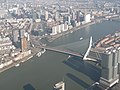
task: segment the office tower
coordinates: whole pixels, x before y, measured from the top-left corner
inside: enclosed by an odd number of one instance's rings
[[[48,18],[48,11],[45,11],[45,20],[48,20],[49,16]]]
[[[85,22],[87,23],[91,21],[90,18],[91,20],[90,15],[91,14],[85,14],[84,17]]]
[[[75,20],[76,18],[75,12],[73,10],[72,12],[72,20]]]
[[[118,72],[120,75],[120,46],[118,49]]]
[[[115,84],[118,83],[119,79],[118,70],[118,51],[116,51],[115,49],[111,51],[107,51],[104,53],[102,53],[102,59],[101,63],[102,71],[100,79],[100,83],[99,87],[103,89],[105,89],[109,87],[111,87]]]
[[[71,18],[72,17],[68,16],[68,25],[71,25]]]
[[[76,13],[76,19],[78,23],[80,20],[80,12],[78,10]]]
[[[12,30],[12,34],[13,38],[12,41],[15,42],[13,43],[18,42],[19,32],[18,30]]]
[[[20,40],[20,47],[22,52],[26,50],[27,50],[27,37],[25,35],[25,30],[19,30]]]

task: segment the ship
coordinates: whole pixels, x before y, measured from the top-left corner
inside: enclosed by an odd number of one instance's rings
[[[67,59],[71,58],[71,55],[69,55]]]
[[[40,52],[39,52],[35,55],[38,57],[40,57],[42,53]]]
[[[80,37],[80,40],[83,40],[83,37]]]
[[[65,82],[63,81],[61,81],[59,82],[54,85],[54,89],[52,90],[65,90]]]
[[[17,67],[21,65],[19,63],[14,66]]]

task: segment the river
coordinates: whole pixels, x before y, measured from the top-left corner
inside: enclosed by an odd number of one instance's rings
[[[22,64],[18,67],[14,67],[2,73],[0,73],[0,90],[52,90],[53,85],[58,82],[64,79],[64,80],[66,83],[66,90],[84,90],[84,89],[89,87],[94,81],[98,81],[100,76],[100,72],[93,66],[95,65],[90,65],[89,63],[85,62],[83,62],[80,58],[76,57],[70,58],[72,59],[67,60],[68,55],[60,53],[50,51],[46,51],[40,58],[34,56],[32,59]],[[52,46],[56,46],[65,44],[78,41],[79,39],[80,41],[80,37],[83,37],[83,39],[93,36],[93,41],[95,41],[100,38],[108,34],[113,33],[116,31],[120,30],[120,22],[110,21],[103,21],[105,22],[95,24],[82,29],[69,34],[61,37],[51,43],[45,42],[49,44],[48,45]]]

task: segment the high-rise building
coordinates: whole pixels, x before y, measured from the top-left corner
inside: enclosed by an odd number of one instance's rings
[[[72,17],[68,16],[68,25],[71,25],[71,18]]]
[[[84,19],[86,23],[91,22],[90,18],[91,20],[90,15],[90,14],[85,14]]]
[[[60,15],[58,11],[56,11],[55,16],[55,20],[57,21],[60,17]]]
[[[104,53],[102,53],[102,62],[101,60],[102,71],[100,79],[100,83],[99,87],[105,90],[106,88],[111,87],[115,84],[118,83],[119,79],[118,70],[118,51],[114,50],[112,51],[107,51]]]
[[[17,30],[13,30],[12,32],[13,38],[14,39],[12,39],[14,43],[18,41],[19,33],[19,31]]]
[[[118,48],[118,73],[119,73],[119,75],[120,75],[120,47]],[[120,76],[119,77],[120,77]]]
[[[45,11],[45,20],[48,20],[49,16],[48,18],[48,11]]]
[[[80,12],[78,10],[76,13],[76,19],[78,23],[80,20]]]
[[[20,47],[22,52],[26,50],[27,50],[27,37],[25,35],[25,30],[19,30],[20,40]]]
[[[73,10],[72,12],[72,20],[75,20],[76,18],[75,12]]]

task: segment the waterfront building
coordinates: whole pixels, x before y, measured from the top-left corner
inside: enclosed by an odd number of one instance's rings
[[[11,50],[11,49],[15,49],[14,44],[13,46],[12,42],[9,37],[1,38],[0,36],[0,54],[5,54],[5,53],[9,54]]]
[[[20,47],[22,52],[26,50],[27,48],[27,37],[25,35],[25,30],[19,30],[20,38]]]
[[[68,16],[68,25],[71,25],[71,18],[72,17]]]
[[[61,24],[61,31],[64,31],[64,24]]]
[[[52,30],[51,33],[51,35],[56,35],[57,34],[68,30],[68,26],[65,22],[65,24],[61,24],[54,26],[53,26],[51,30]]]
[[[61,33],[60,25],[57,25],[57,29],[58,33]]]
[[[113,86],[114,85],[119,82],[118,67],[118,57],[117,59],[118,55],[118,53],[115,49],[112,51],[107,51],[104,53],[102,53],[102,59],[101,64],[102,70],[100,79],[100,83],[99,87],[103,89],[106,89]]]
[[[81,22],[85,21],[84,16],[82,13],[80,16],[80,22]]]
[[[75,20],[71,20],[71,24],[74,28],[76,25],[76,24]]]
[[[78,10],[76,13],[76,19],[78,23],[80,20],[80,12]]]
[[[120,75],[120,46],[118,49],[118,74]],[[119,77],[120,77],[120,76],[119,76]]]
[[[120,68],[120,42],[119,44],[120,40],[120,32],[116,32],[116,33],[111,35],[107,35],[107,36],[100,39],[99,42],[96,43],[95,48],[92,48],[91,51],[90,56],[93,56],[95,59],[100,60],[101,69],[101,73],[100,82],[99,80],[100,84],[98,86],[103,90],[107,90],[113,86],[117,83],[119,82]]]
[[[45,11],[45,20],[48,20],[49,16],[48,18],[48,11]]]
[[[72,11],[72,20],[75,20],[76,18],[75,11]]]
[[[19,33],[19,31],[17,30],[12,30],[13,40],[14,43],[18,41]]]
[[[53,25],[51,35],[53,35],[57,34],[57,30],[55,25],[54,27]]]
[[[7,16],[8,11],[6,10],[0,10],[0,18],[5,18],[6,14]]]
[[[91,18],[90,14],[85,14],[84,19],[86,23],[91,22]]]
[[[68,30],[68,26],[65,22],[64,27],[64,31],[67,31]]]
[[[60,18],[60,14],[59,11],[56,11],[55,15],[55,19],[56,21]]]

